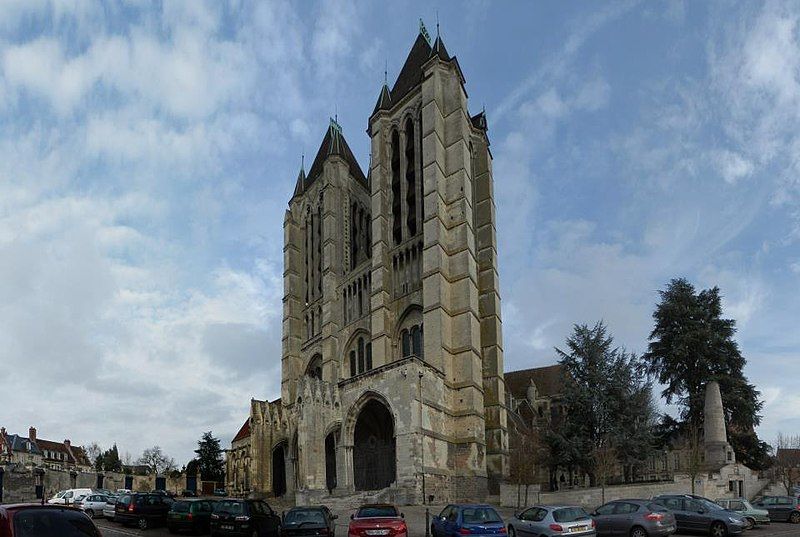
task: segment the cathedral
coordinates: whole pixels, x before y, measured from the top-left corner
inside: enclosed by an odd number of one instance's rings
[[[227,453],[228,492],[291,496],[300,504],[353,495],[402,504],[475,500],[495,492],[508,473],[508,440],[492,165],[485,113],[470,114],[464,76],[455,56],[449,54],[440,36],[432,40],[423,25],[393,85],[383,84],[366,129],[371,141],[369,168],[365,175],[337,122],[332,119],[308,172],[301,169],[284,218],[284,276],[281,398],[274,401],[252,400],[250,416]]]

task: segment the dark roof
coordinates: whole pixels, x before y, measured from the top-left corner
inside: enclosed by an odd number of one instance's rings
[[[296,197],[303,193],[305,185],[306,177],[304,169],[301,167],[296,183],[295,189],[292,198]]]
[[[423,74],[422,67],[430,58],[432,49],[426,38],[420,33],[419,33],[399,74],[391,90],[391,98],[394,103],[399,101],[422,81]]]
[[[232,442],[236,442],[250,436],[250,422],[249,417],[244,423],[238,432],[233,439]]]
[[[380,110],[387,110],[391,108],[392,101],[388,86],[384,83],[372,114],[373,115]]]
[[[440,36],[437,36],[432,48],[431,56],[435,55],[439,57],[442,61],[449,61],[451,58],[448,53],[444,44]]]
[[[548,397],[558,396],[563,393],[565,374],[563,367],[559,364],[548,366],[509,372],[504,375],[507,392],[512,394],[514,398],[519,399],[527,398],[527,389],[531,384],[531,380],[535,384],[538,392],[541,396]]]
[[[329,156],[337,155],[343,158],[348,165],[351,175],[366,185],[367,180],[343,135],[340,125],[332,118],[329,126],[303,185],[303,190],[309,187],[322,173],[324,164]]]
[[[488,126],[486,118],[486,113],[483,111],[471,117],[471,121],[474,127],[485,131],[488,130]]]
[[[41,449],[54,452],[58,452],[66,454],[69,460],[73,460],[73,457],[68,448],[62,443],[54,442],[37,438],[37,443]]]
[[[41,454],[41,451],[38,445],[41,441],[32,442],[29,438],[14,434],[6,437],[11,450],[21,452],[27,452],[37,454]],[[30,449],[28,449],[28,441],[30,444]]]

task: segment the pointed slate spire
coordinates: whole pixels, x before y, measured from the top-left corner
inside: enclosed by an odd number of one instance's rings
[[[451,58],[448,53],[446,49],[442,39],[440,35],[437,35],[436,39],[432,47],[431,53],[431,57],[438,56],[441,60],[445,61],[449,61]]]
[[[292,197],[296,197],[300,195],[304,192],[305,188],[306,175],[304,169],[304,154],[301,158],[301,168],[297,178],[297,180],[293,196]]]
[[[391,108],[392,101],[390,91],[387,84],[384,83],[372,114],[373,115],[381,110],[387,110]]]
[[[325,161],[332,156],[339,156],[347,163],[350,170],[351,175],[365,184],[367,180],[344,137],[342,133],[342,129],[337,120],[331,117],[329,126],[315,157],[308,174],[305,179],[305,188],[307,189],[322,173]]]

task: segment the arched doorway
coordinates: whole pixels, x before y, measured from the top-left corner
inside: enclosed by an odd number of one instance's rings
[[[354,430],[353,466],[354,470],[354,484],[356,490],[376,490],[388,487],[396,480],[396,448],[394,434],[393,418],[388,408],[383,403],[371,398],[362,408],[357,419]]]
[[[336,452],[336,432],[332,432],[327,435],[325,442],[326,479],[326,489],[329,491],[333,491],[337,485]]]
[[[275,496],[283,496],[287,490],[286,482],[285,443],[281,443],[273,449],[272,456],[272,489]]]

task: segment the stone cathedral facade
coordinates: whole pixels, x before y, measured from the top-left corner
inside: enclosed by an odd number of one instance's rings
[[[370,166],[365,175],[352,152],[338,123],[332,119],[308,173],[301,170],[284,219],[284,278],[281,398],[273,402],[252,400],[248,442],[238,441],[249,491],[294,496],[298,503],[354,494],[401,503],[421,503],[424,495],[439,503],[484,497],[508,474],[508,446],[492,168],[485,114],[470,115],[464,78],[457,59],[449,55],[440,37],[431,40],[423,26],[392,88],[384,83],[366,129],[371,141]]]

